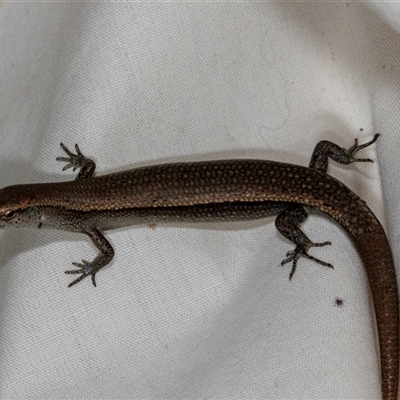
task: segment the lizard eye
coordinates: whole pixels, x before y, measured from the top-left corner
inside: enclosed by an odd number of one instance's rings
[[[7,220],[8,220],[12,219],[15,215],[16,214],[15,210],[8,210],[10,211],[6,211],[4,215]]]

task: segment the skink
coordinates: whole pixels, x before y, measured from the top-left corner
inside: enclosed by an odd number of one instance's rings
[[[380,135],[376,134],[371,141],[359,146],[356,139],[352,147],[345,149],[329,141],[320,141],[315,148],[308,168],[296,165],[262,160],[228,160],[158,165],[94,177],[95,163],[83,155],[76,144],[76,155],[60,144],[67,156],[56,159],[67,163],[63,170],[71,168],[80,170],[75,181],[9,186],[0,190],[0,228],[14,227],[53,228],[84,233],[89,236],[100,252],[92,262],[72,263],[78,268],[65,273],[81,275],[68,286],[74,285],[90,275],[94,286],[96,273],[112,260],[115,251],[100,231],[138,223],[150,223],[167,221],[203,221],[246,220],[277,216],[275,223],[280,233],[294,243],[295,247],[281,264],[292,262],[290,280],[293,276],[299,257],[306,257],[328,267],[333,266],[308,254],[310,247],[326,245],[330,242],[312,243],[300,229],[300,225],[307,217],[307,209],[315,209],[329,216],[345,229],[360,255],[367,271],[373,298],[378,329],[381,361],[382,399],[387,400],[397,400],[399,368],[399,312],[397,283],[390,245],[381,224],[363,200],[343,184],[326,173],[329,158],[341,164],[372,160],[355,158],[356,152],[374,143]]]

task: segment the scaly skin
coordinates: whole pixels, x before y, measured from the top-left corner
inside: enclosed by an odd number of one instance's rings
[[[313,245],[307,238],[297,236],[294,230],[306,217],[299,212],[299,205],[316,209],[328,215],[347,231],[361,257],[367,271],[372,292],[378,328],[381,357],[382,394],[383,400],[397,400],[397,393],[399,370],[399,324],[398,291],[394,265],[388,240],[380,223],[364,201],[338,180],[318,170],[301,166],[262,160],[229,160],[205,162],[169,164],[141,168],[97,177],[91,177],[95,163],[81,155],[78,147],[78,160],[65,148],[71,158],[70,166],[82,168],[77,180],[69,182],[12,186],[0,189],[0,227],[48,227],[82,232],[88,234],[101,252],[93,262],[73,263],[81,269],[67,272],[83,274],[70,285],[73,285],[90,274],[95,285],[95,273],[110,262],[114,253],[112,248],[98,229],[107,229],[139,222],[253,219],[281,213],[288,209],[289,219],[291,215],[298,215],[298,220],[291,224],[281,218],[281,233],[293,231],[295,237],[291,239],[296,245],[292,274],[299,256],[308,256],[307,250]],[[367,145],[357,147],[357,143],[352,149],[353,153]],[[330,149],[329,142],[321,142]],[[351,158],[344,163],[358,161]],[[298,211],[291,214],[292,208]],[[315,260],[324,265],[331,265]]]

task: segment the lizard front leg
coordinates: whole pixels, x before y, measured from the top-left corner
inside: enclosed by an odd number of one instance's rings
[[[90,178],[93,174],[96,166],[94,161],[84,156],[80,150],[78,145],[75,143],[75,149],[78,154],[74,154],[62,143],[60,143],[61,148],[66,152],[69,157],[57,157],[55,160],[68,163],[61,169],[64,171],[72,167],[74,173],[76,169],[80,170],[78,174],[75,179],[77,180],[82,179]]]
[[[111,245],[103,235],[96,228],[92,228],[84,231],[91,239],[94,244],[100,252],[96,258],[91,262],[84,260],[80,263],[72,262],[73,265],[80,269],[74,270],[69,270],[64,272],[67,274],[81,274],[81,276],[76,279],[67,286],[70,287],[78,283],[86,277],[91,275],[93,284],[96,288],[95,274],[102,268],[109,264],[114,256],[114,250]]]

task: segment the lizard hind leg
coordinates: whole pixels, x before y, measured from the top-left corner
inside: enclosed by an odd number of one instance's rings
[[[304,207],[299,204],[291,204],[283,211],[278,216],[275,222],[276,227],[280,233],[296,245],[295,249],[286,254],[287,258],[282,261],[281,266],[292,261],[292,269],[289,278],[291,280],[296,269],[298,258],[304,257],[314,261],[322,265],[333,269],[333,266],[308,254],[309,247],[318,246],[324,246],[332,243],[329,242],[317,243],[312,243],[300,228],[300,224],[305,221],[308,215]],[[354,145],[347,149],[343,148],[332,142],[325,140],[321,141],[316,145],[310,161],[309,168],[325,173],[327,172],[329,159],[333,160],[337,163],[347,165],[356,162],[373,162],[373,160],[366,158],[357,158],[355,153],[375,143],[380,134],[375,134],[372,140],[359,146],[357,138]]]
[[[318,259],[308,254],[309,247],[319,247],[332,244],[331,242],[313,243],[310,240],[300,228],[301,223],[305,221],[308,215],[308,213],[302,205],[295,204],[287,205],[287,208],[279,214],[275,221],[275,226],[280,233],[296,245],[295,249],[287,253],[286,258],[281,263],[282,266],[287,263],[292,262],[292,269],[289,276],[289,280],[291,280],[295,272],[297,266],[297,262],[300,257],[305,257],[321,265],[331,268],[334,268],[331,264]]]
[[[309,164],[309,168],[315,169],[325,173],[327,172],[329,159],[333,160],[337,163],[347,165],[356,162],[373,162],[373,160],[368,158],[359,158],[355,157],[357,152],[375,143],[379,136],[379,134],[375,134],[372,140],[359,146],[358,141],[356,138],[354,145],[347,149],[343,148],[332,142],[325,140],[319,142],[315,147]]]

